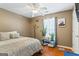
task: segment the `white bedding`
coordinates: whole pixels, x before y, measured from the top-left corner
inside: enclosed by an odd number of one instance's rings
[[[7,40],[3,41],[0,41],[0,55],[7,56],[30,56],[34,54],[34,53],[39,51],[40,49],[41,51],[41,45],[39,41],[39,40],[33,38],[25,37],[19,37],[21,38]]]

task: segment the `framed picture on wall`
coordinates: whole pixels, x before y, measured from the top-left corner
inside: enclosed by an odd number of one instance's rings
[[[66,22],[65,18],[61,18],[59,19],[58,20],[58,26],[60,27],[64,27]]]

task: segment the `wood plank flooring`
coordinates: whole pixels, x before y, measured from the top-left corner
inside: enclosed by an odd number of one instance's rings
[[[72,51],[69,49],[65,49],[64,51],[62,49],[61,51],[58,47],[52,48],[47,46],[43,46],[41,52],[43,57],[44,56],[64,56],[64,52],[65,51],[67,50],[68,51]]]

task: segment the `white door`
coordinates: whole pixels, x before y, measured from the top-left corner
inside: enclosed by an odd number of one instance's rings
[[[75,9],[74,7],[73,16],[73,30],[72,28],[73,33],[72,37],[73,37],[72,43],[74,44],[72,44],[74,52],[79,54],[79,22],[78,22],[75,10]]]

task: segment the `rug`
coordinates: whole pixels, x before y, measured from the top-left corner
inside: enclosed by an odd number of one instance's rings
[[[79,56],[79,54],[73,53],[74,52],[65,51],[64,54],[64,56]]]

